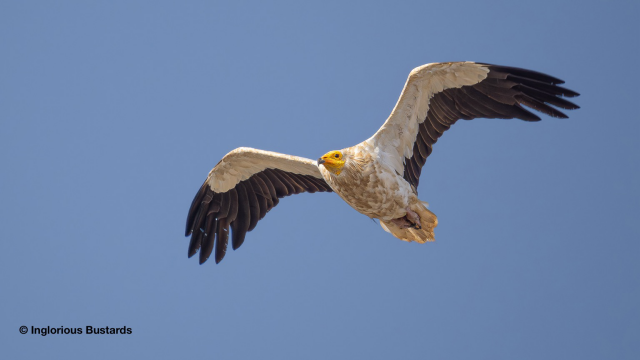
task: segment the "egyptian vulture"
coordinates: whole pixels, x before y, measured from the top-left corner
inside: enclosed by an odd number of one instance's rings
[[[449,62],[423,65],[411,71],[398,101],[390,115],[379,130],[370,138],[354,146],[328,152],[316,161],[300,157],[243,147],[229,152],[211,171],[193,200],[187,216],[185,236],[191,236],[188,252],[189,258],[200,250],[199,263],[204,263],[215,249],[215,260],[218,264],[226,254],[230,230],[233,250],[241,246],[247,233],[255,228],[259,221],[286,196],[306,192],[335,192],[357,211],[379,221],[383,229],[402,240],[423,243],[435,240],[433,231],[437,224],[437,218],[416,195],[422,167],[439,137],[459,119],[469,120],[480,118],[520,119],[526,121],[540,121],[539,117],[522,107],[523,105],[556,118],[568,117],[550,105],[565,109],[580,108],[562,97],[578,97],[578,93],[559,86],[564,81],[542,73],[518,68],[471,62]]]

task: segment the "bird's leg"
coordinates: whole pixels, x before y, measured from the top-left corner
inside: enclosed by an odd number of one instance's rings
[[[404,217],[403,217],[395,219],[391,219],[390,221],[401,229],[405,229],[413,226],[413,224],[408,220],[406,216]]]
[[[421,223],[419,215],[408,207],[405,209],[407,212],[406,217],[412,224],[416,229],[421,229]]]
[[[412,227],[416,229],[421,229],[421,224],[419,215],[413,211],[408,207],[406,208],[407,214],[403,217],[391,220],[392,224],[393,223],[401,229],[404,229]]]

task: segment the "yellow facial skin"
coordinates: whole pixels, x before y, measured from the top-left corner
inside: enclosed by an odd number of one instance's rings
[[[318,159],[318,165],[322,165],[333,174],[338,175],[340,174],[342,169],[344,166],[345,162],[343,158],[343,154],[339,151],[331,151],[324,155]]]

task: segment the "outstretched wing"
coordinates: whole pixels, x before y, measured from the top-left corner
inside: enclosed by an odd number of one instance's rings
[[[390,116],[383,125],[367,142],[380,149],[381,160],[393,167],[400,174],[417,190],[422,167],[432,151],[432,146],[445,131],[459,119],[470,120],[477,118],[496,118],[509,119],[516,118],[528,121],[540,121],[539,117],[521,106],[524,105],[551,116],[559,118],[567,118],[567,116],[550,105],[565,109],[578,109],[578,106],[560,97],[576,97],[578,93],[559,86],[564,81],[538,72],[517,68],[470,62],[429,63],[412,70],[399,99]]]
[[[304,192],[332,192],[331,188],[324,180],[314,160],[249,148],[238,148],[229,153],[213,168],[192,202],[187,219],[185,236],[192,235],[187,256],[192,257],[200,249],[199,263],[204,263],[213,251],[215,238],[215,259],[218,264],[225,256],[229,235],[229,227],[232,231],[232,246],[234,250],[241,246],[247,232],[253,230],[258,222],[274,207],[279,203],[279,198]]]

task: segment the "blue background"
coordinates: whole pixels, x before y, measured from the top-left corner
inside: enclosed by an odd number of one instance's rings
[[[108,359],[123,358],[322,359],[638,359],[640,355],[640,167],[638,99],[639,2],[512,1],[320,2],[61,2],[3,1],[0,5],[0,238],[0,356],[7,359],[58,357]],[[192,199],[210,169],[232,148],[247,146],[315,159],[328,151],[353,145],[372,135],[389,115],[411,69],[424,63],[460,60],[478,61],[528,68],[565,79],[567,87],[582,93],[566,121],[545,116],[540,123],[484,119],[457,123],[437,144],[422,173],[420,196],[440,218],[435,243],[423,245],[398,241],[333,194],[306,194],[285,198],[258,226],[238,251],[229,251],[220,266],[186,258],[188,241],[183,236],[185,218]],[[131,327],[132,335],[20,335],[19,326]]]

